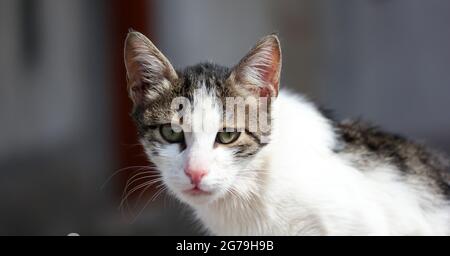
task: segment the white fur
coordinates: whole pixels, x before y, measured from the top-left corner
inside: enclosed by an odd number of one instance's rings
[[[195,131],[186,136],[187,149],[180,153],[173,145],[165,146],[160,156],[152,159],[162,172],[164,180],[176,197],[187,203],[193,208],[196,215],[212,234],[225,235],[450,235],[450,207],[445,201],[430,203],[431,191],[419,190],[398,180],[396,168],[390,165],[378,165],[369,170],[360,171],[351,166],[347,158],[338,155],[331,150],[337,142],[332,128],[326,119],[321,116],[314,106],[302,98],[281,92],[273,107],[274,124],[271,143],[262,149],[252,161],[245,163],[236,163],[232,161],[232,151],[225,147],[213,147],[216,129],[220,128],[219,110],[208,104],[196,102],[192,119],[194,123],[202,120],[214,131],[202,132]],[[192,196],[182,192],[192,186],[183,171],[187,161],[193,161],[210,171],[201,184],[201,188],[213,193],[209,196]],[[197,98],[212,99],[212,95],[204,91],[196,95]],[[203,113],[198,112],[203,108],[209,109]]]

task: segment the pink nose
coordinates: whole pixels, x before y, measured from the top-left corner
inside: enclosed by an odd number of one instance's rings
[[[196,186],[198,186],[200,183],[202,179],[207,173],[207,171],[202,169],[193,169],[187,168],[189,169],[185,169],[186,176],[187,175],[190,179],[192,184]]]

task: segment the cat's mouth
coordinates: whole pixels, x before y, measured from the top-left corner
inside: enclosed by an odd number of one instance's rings
[[[205,196],[213,194],[211,193],[213,192],[206,191],[202,189],[197,186],[196,186],[192,188],[184,191],[184,193],[193,196]]]

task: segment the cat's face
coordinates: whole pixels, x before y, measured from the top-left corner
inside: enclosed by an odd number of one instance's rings
[[[132,31],[128,36],[125,45],[125,61],[127,72],[129,94],[134,104],[133,116],[138,127],[140,139],[150,160],[155,164],[162,177],[165,185],[181,199],[193,205],[206,204],[230,194],[243,196],[254,191],[258,184],[258,175],[264,171],[264,163],[258,160],[258,155],[270,136],[270,105],[278,93],[281,62],[281,53],[278,40],[274,35],[263,38],[234,68],[230,69],[211,64],[199,64],[185,69],[179,72],[175,71],[167,59],[144,35]]]

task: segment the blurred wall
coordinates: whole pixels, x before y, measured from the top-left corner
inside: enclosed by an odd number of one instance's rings
[[[73,232],[86,233],[96,229],[100,215],[106,205],[106,195],[100,192],[100,187],[114,165],[115,160],[111,158],[109,96],[108,60],[105,22],[104,1],[35,0],[0,0],[0,114],[1,118],[0,147],[0,234],[44,234],[63,235]]]

